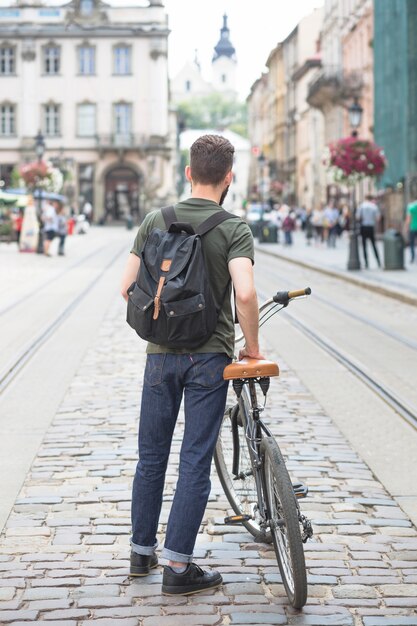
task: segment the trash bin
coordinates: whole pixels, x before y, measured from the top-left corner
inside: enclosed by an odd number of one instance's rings
[[[254,238],[258,237],[259,235],[259,224],[256,222],[252,222],[248,224]]]
[[[383,234],[384,254],[384,270],[393,270],[404,269],[404,240],[400,232],[394,229],[389,229]]]
[[[272,223],[264,223],[260,226],[259,233],[259,243],[278,243],[278,229],[276,225]]]
[[[133,220],[132,215],[128,214],[126,218],[126,226],[127,230],[131,230],[133,227]]]

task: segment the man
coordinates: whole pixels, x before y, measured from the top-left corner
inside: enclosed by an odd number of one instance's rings
[[[210,492],[210,470],[212,458],[225,407],[227,384],[223,379],[223,368],[230,363],[234,353],[234,326],[231,302],[231,280],[235,289],[238,317],[246,342],[238,357],[263,358],[259,351],[258,336],[258,306],[253,274],[253,239],[249,228],[240,218],[226,220],[205,235],[202,240],[211,288],[220,313],[215,331],[207,342],[195,350],[175,350],[148,343],[141,407],[139,433],[139,459],[133,484],[132,503],[131,575],[144,576],[159,563],[155,554],[157,529],[162,502],[165,475],[172,438],[181,401],[184,393],[185,428],[180,457],[179,475],[167,527],[162,557],[169,561],[164,568],[162,590],[166,594],[190,594],[219,586],[222,582],[221,574],[214,571],[204,571],[192,562],[193,550]],[[196,141],[190,149],[190,165],[186,167],[185,174],[192,187],[191,198],[174,206],[178,221],[189,223],[195,228],[211,215],[219,211],[232,181],[233,147],[225,138],[207,134]],[[122,279],[122,294],[127,300],[127,289],[136,278],[140,262],[139,253],[147,236],[154,226],[165,230],[164,221],[160,211],[155,211],[146,217],[139,230]]]
[[[415,244],[417,237],[417,197],[409,204],[407,208],[406,227],[409,233],[410,255],[410,262],[413,263],[415,259]]]
[[[44,254],[49,257],[51,256],[50,251],[50,247],[52,242],[56,235],[57,231],[57,216],[56,212],[55,207],[51,202],[47,201],[43,206],[42,215],[42,219],[44,234]]]
[[[381,267],[379,255],[375,242],[375,228],[380,218],[380,211],[373,199],[372,195],[367,195],[365,200],[358,208],[356,216],[360,223],[360,232],[362,239],[363,251],[366,269],[368,268],[367,245],[367,238],[371,241],[378,267]]]
[[[332,201],[325,207],[323,215],[324,223],[327,233],[326,239],[328,247],[335,248],[336,246],[337,231],[337,227],[339,215],[339,211]]]

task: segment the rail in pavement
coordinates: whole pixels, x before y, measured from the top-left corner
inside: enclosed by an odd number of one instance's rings
[[[292,246],[286,246],[281,243],[260,243],[256,240],[256,251],[271,255],[302,267],[308,268],[365,288],[412,305],[417,306],[417,263],[410,264],[408,250],[405,250],[405,270],[388,270],[378,269],[372,250],[368,248],[368,256],[370,263],[370,269],[363,269],[356,271],[347,271],[348,249],[348,239],[347,234],[343,234],[337,241],[335,248],[328,248],[325,243],[317,247],[312,241],[311,245],[307,245],[304,232],[298,231],[292,235],[294,242]],[[381,242],[376,242],[381,260],[383,262],[383,251]]]

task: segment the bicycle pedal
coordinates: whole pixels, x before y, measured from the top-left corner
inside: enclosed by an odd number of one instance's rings
[[[295,483],[297,484],[293,484],[293,487],[294,493],[297,499],[301,499],[307,497],[308,493],[308,487],[302,483]]]
[[[245,522],[249,521],[253,518],[249,515],[235,515],[233,516],[229,516],[224,518],[224,524],[227,525],[236,525]]]

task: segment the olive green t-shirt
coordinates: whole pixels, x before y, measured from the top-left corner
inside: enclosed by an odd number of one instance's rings
[[[148,342],[147,353],[224,353],[233,358],[234,350],[234,323],[231,300],[231,282],[228,266],[229,261],[235,258],[245,257],[254,262],[254,251],[253,238],[248,225],[239,218],[234,218],[223,222],[202,237],[202,242],[208,275],[215,303],[220,312],[217,325],[213,334],[206,343],[193,350],[181,349],[172,349]],[[204,199],[191,198],[175,205],[175,211],[179,222],[189,223],[195,228],[213,214],[223,210],[216,202]],[[153,228],[159,228],[165,230],[165,224],[160,210],[152,212],[146,216],[138,231],[131,252],[139,256],[146,238]]]

